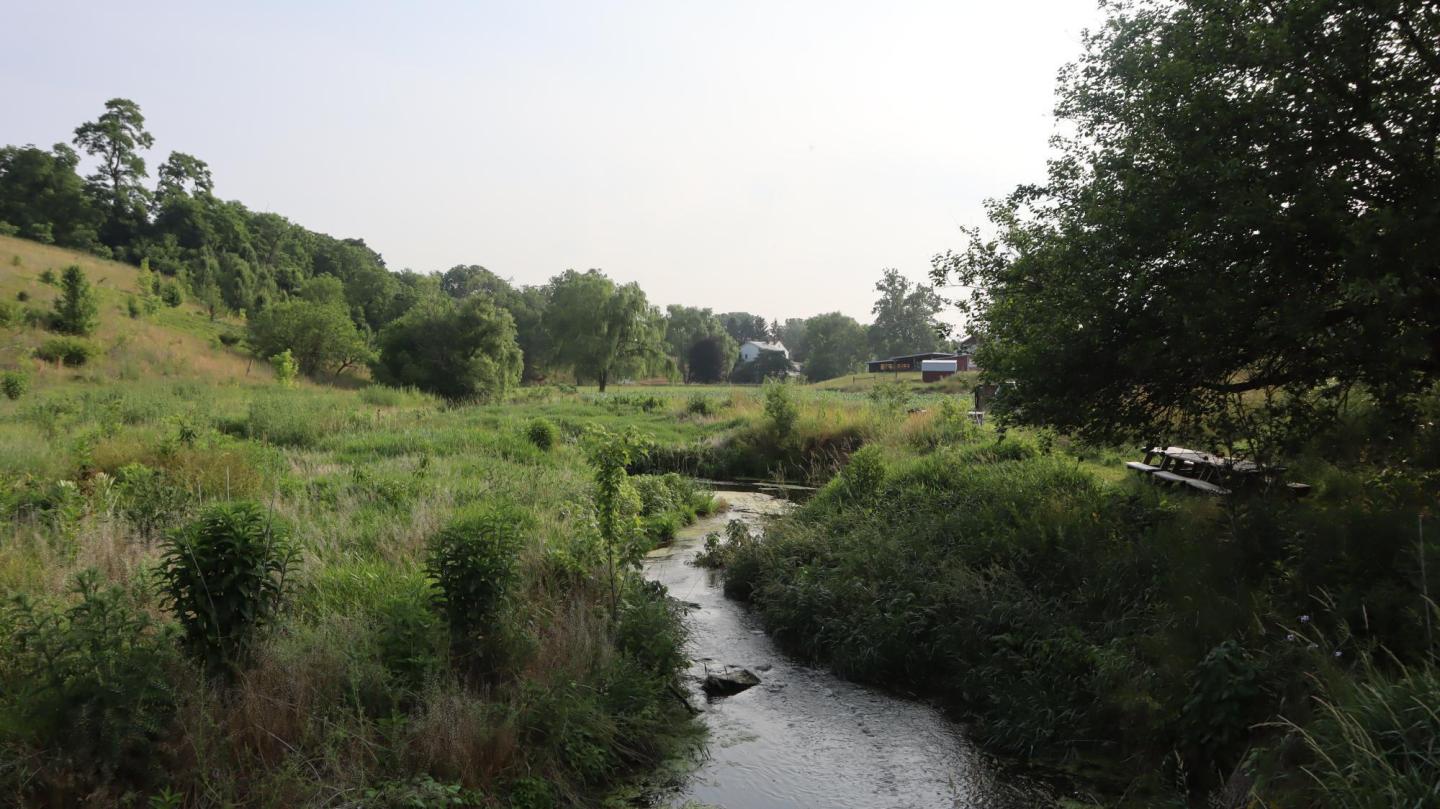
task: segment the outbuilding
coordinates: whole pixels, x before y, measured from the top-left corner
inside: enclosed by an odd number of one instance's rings
[[[936,381],[955,374],[958,369],[958,359],[931,359],[921,361],[922,381],[927,383]]]

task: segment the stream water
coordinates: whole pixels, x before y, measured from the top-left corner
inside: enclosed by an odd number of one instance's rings
[[[722,531],[731,518],[757,525],[788,507],[786,501],[757,492],[717,491],[732,506],[728,512],[702,520],[682,532],[670,546],[651,553],[645,563],[645,576],[664,584],[673,598],[699,605],[688,612],[692,666],[691,702],[705,707],[702,717],[708,728],[707,752],[689,778],[671,794],[662,795],[659,806],[675,807],[702,805],[736,809],[819,807],[826,809],[929,809],[933,808],[1020,809],[1045,803],[1037,792],[1006,777],[965,738],[960,728],[931,706],[839,679],[827,671],[799,664],[777,649],[745,606],[724,597],[716,574],[690,564],[708,533]],[[761,684],[736,695],[707,703],[697,684],[700,676],[729,665],[746,668],[760,676]]]

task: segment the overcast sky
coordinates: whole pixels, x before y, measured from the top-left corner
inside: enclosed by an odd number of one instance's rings
[[[106,98],[125,96],[140,103],[157,144],[148,157],[152,172],[174,148],[209,162],[220,194],[337,237],[363,237],[394,269],[441,270],[458,263],[479,263],[519,283],[538,283],[566,268],[601,268],[619,281],[639,281],[653,301],[752,311],[773,319],[839,310],[868,322],[874,283],[885,266],[923,280],[933,254],[961,245],[957,226],[980,223],[984,200],[1043,177],[1057,70],[1079,54],[1081,32],[1100,20],[1092,0],[949,0],[945,2],[685,2],[416,2],[8,3],[6,44],[0,51],[0,143],[68,142],[75,126],[98,115]]]

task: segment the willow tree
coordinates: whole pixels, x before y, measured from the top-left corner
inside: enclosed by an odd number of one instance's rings
[[[1107,438],[1194,434],[1225,440],[1295,437],[1332,417],[1351,390],[1361,389],[1402,420],[1440,372],[1440,22],[1433,3],[1414,0],[1299,0],[1278,4],[1259,0],[1140,0],[1112,6],[1104,26],[1088,35],[1084,56],[1062,74],[1057,114],[1066,124],[1046,180],[990,205],[991,232],[971,231],[967,249],[935,258],[934,279],[976,288],[963,305],[986,340],[978,359],[993,377],[1014,382],[1005,398],[1012,418]]]
[[[643,291],[634,283],[618,285],[596,269],[583,273],[569,270],[552,279],[549,285],[549,299],[543,322],[550,345],[552,367],[572,369],[578,377],[594,379],[602,393],[615,373],[638,372],[650,373],[662,370],[666,359],[663,318],[657,309],[649,304]]]

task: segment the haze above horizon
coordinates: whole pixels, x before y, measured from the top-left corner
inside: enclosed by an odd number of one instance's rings
[[[403,8],[379,3],[253,3],[244,7],[152,2],[103,6],[69,2],[23,5],[11,10],[12,30],[26,34],[6,48],[0,79],[11,112],[0,123],[0,143],[69,143],[74,128],[118,95],[138,101],[158,142],[147,156],[151,175],[172,149],[209,162],[219,195],[335,236],[363,238],[393,268],[431,272],[478,263],[518,283],[536,284],[567,268],[600,268],[619,281],[638,281],[653,301],[749,311],[781,319],[838,310],[866,322],[882,267],[924,280],[931,255],[962,245],[957,226],[982,223],[984,200],[1044,176],[1057,70],[1080,54],[1082,29],[1100,22],[1092,2],[1029,0],[1003,4],[901,3],[878,5],[808,2],[783,4],[573,3],[435,3]]]

